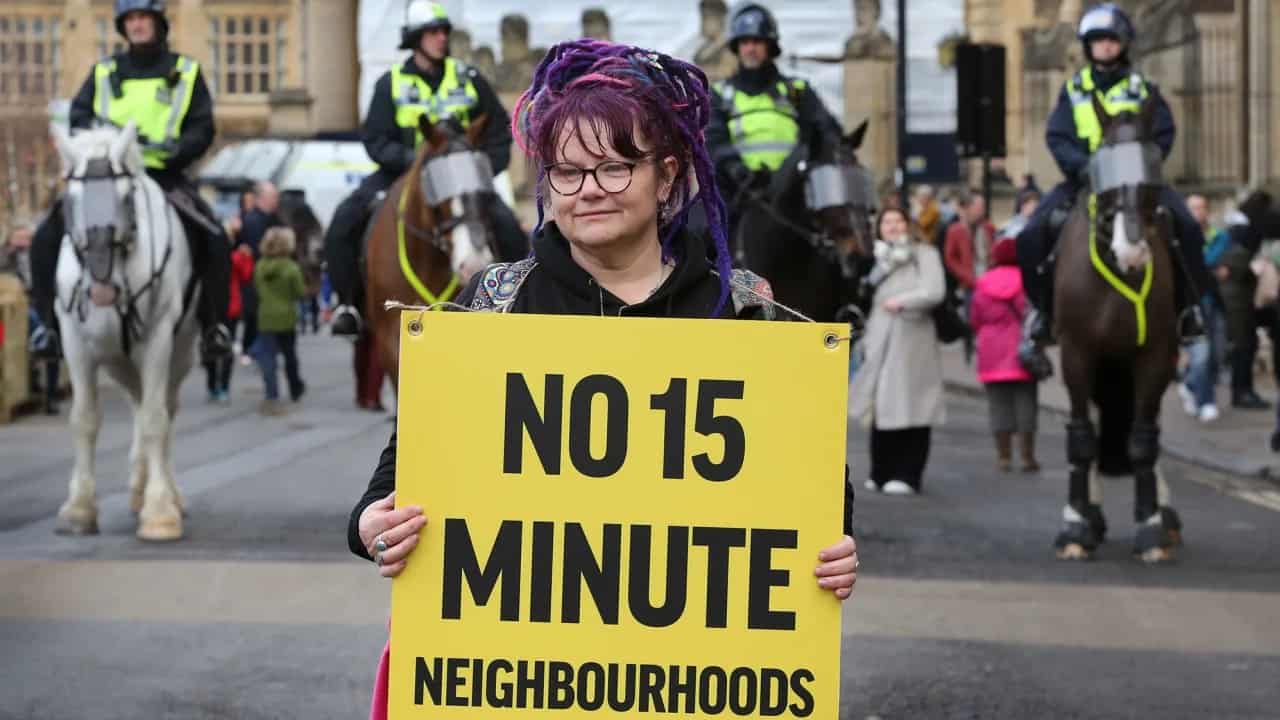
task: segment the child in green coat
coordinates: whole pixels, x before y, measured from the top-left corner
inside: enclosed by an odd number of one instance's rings
[[[292,401],[298,401],[305,391],[305,384],[300,375],[296,346],[296,330],[299,302],[306,292],[300,266],[293,258],[296,240],[292,229],[277,226],[267,232],[261,244],[261,257],[254,270],[254,283],[258,298],[257,316],[259,335],[251,351],[262,372],[265,386],[265,399],[261,412],[266,415],[281,415],[285,411],[279,400],[276,369],[278,355],[283,355],[286,375]]]

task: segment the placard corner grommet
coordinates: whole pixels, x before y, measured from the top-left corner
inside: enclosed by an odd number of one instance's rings
[[[840,336],[833,332],[829,332],[824,335],[823,342],[824,346],[829,350],[833,350],[837,348],[841,342],[853,340],[852,336]]]

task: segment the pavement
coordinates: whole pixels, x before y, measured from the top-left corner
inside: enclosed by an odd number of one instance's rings
[[[138,718],[349,718],[366,716],[375,663],[385,638],[391,585],[346,549],[346,521],[392,428],[388,416],[354,410],[349,345],[324,337],[304,336],[298,345],[309,394],[282,419],[258,416],[262,385],[251,368],[236,368],[230,406],[206,404],[199,372],[185,382],[172,457],[189,512],[183,541],[158,545],[137,541],[127,502],[126,477],[130,414],[118,390],[103,382],[104,419],[97,464],[101,535],[75,538],[53,534],[54,516],[66,493],[73,451],[65,418],[28,417],[0,431],[0,720],[132,720]],[[1053,560],[1052,543],[1067,489],[1062,426],[1041,415],[1041,474],[997,473],[982,399],[958,392],[948,397],[948,423],[936,430],[922,496],[901,499],[858,490],[854,521],[862,565],[856,593],[843,607],[840,718],[1279,718],[1280,661],[1280,490],[1268,481],[1219,473],[1170,458],[1163,469],[1185,524],[1186,543],[1175,565],[1150,568],[1130,560],[1132,482],[1105,480],[1111,534],[1095,563],[1066,564]],[[850,422],[847,458],[856,481],[866,475],[867,434]]]
[[[1170,386],[1162,403],[1160,421],[1162,450],[1167,454],[1182,461],[1209,469],[1241,476],[1267,478],[1280,482],[1280,455],[1270,451],[1270,437],[1275,428],[1275,410],[1238,410],[1231,407],[1229,388],[1221,385],[1215,389],[1221,416],[1216,422],[1204,423],[1186,414],[1175,384]],[[966,363],[962,343],[954,343],[943,347],[943,375],[948,390],[973,396],[984,396],[985,392],[976,375],[976,368]],[[1054,377],[1041,384],[1038,395],[1041,409],[1064,423],[1070,408],[1066,389],[1056,372]],[[1259,374],[1255,379],[1257,392],[1266,399],[1273,402],[1279,398],[1273,378]],[[1056,369],[1060,368],[1056,347],[1048,351]]]

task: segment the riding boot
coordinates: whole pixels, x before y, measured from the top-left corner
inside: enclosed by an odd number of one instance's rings
[[[30,250],[31,280],[31,296],[34,309],[43,327],[31,339],[31,350],[36,359],[46,360],[57,359],[61,354],[58,318],[54,310],[56,299],[56,273],[58,257],[65,232],[65,223],[60,198],[54,205],[34,233]]]
[[[200,356],[203,363],[214,363],[230,359],[233,353],[233,337],[225,322],[228,310],[231,278],[230,243],[221,233],[214,236],[188,222],[185,229],[191,239],[192,259],[195,266],[192,271],[200,278],[200,290],[201,296],[197,305],[197,316],[201,325]]]
[[[1023,365],[1037,377],[1046,377],[1048,373],[1034,369],[1052,366],[1044,349],[1053,344],[1051,306],[1047,299],[1051,294],[1051,290],[1041,293],[1027,292],[1027,308],[1021,329],[1021,337],[1018,348],[1018,355]],[[1037,294],[1041,295],[1038,302],[1033,297]]]

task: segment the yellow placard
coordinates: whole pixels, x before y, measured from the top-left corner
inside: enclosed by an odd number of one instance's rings
[[[429,521],[404,573],[392,583],[390,710],[392,720],[541,716],[589,718],[657,716],[838,718],[840,602],[814,579],[818,551],[841,538],[846,427],[848,342],[827,343],[848,326],[776,322],[406,312],[402,320],[398,417],[397,504],[423,506]],[[421,318],[421,332],[412,334],[408,324]]]

